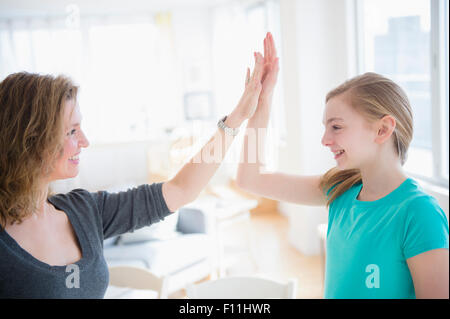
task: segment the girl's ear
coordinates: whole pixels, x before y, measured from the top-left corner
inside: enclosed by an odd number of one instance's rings
[[[396,126],[396,122],[395,118],[389,115],[385,115],[383,118],[378,121],[377,126],[377,130],[378,128],[377,134],[375,140],[376,143],[381,144],[385,142],[390,138],[394,131]]]

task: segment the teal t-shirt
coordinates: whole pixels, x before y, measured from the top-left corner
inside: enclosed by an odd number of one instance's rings
[[[449,247],[449,229],[447,217],[437,202],[435,198],[425,193],[418,183],[409,177],[397,188],[385,197],[375,201],[359,201],[357,198],[362,188],[362,183],[356,184],[332,202],[329,208],[329,215],[327,235],[327,246],[324,297],[353,299],[366,298],[400,299],[415,298],[415,294],[413,282],[407,263],[407,259],[429,250]]]

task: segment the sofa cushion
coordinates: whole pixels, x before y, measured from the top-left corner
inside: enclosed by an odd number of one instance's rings
[[[179,209],[179,213],[178,220],[176,226],[177,231],[185,234],[200,233],[208,233],[208,222],[205,213],[201,209],[184,207]]]
[[[122,260],[131,260],[142,259],[150,270],[159,276],[171,274],[191,265],[210,257],[213,251],[211,245],[213,242],[210,236],[203,234],[187,234],[171,239],[160,241],[150,241],[141,243],[125,244],[109,247],[104,250],[104,256],[108,263],[116,263]]]

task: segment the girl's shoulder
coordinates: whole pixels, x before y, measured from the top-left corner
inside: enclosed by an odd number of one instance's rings
[[[405,211],[408,217],[417,219],[423,217],[428,217],[433,214],[439,216],[447,221],[447,217],[445,213],[436,198],[428,194],[424,193],[417,193],[407,199],[405,204],[406,208]]]
[[[448,223],[446,214],[435,197],[426,192],[419,184],[418,182],[410,178],[408,188],[405,188],[403,195],[405,200],[401,203],[404,208],[405,213],[408,220],[414,219],[415,221],[435,219],[436,221]]]
[[[448,238],[449,232],[448,217],[439,204],[436,198],[426,193],[420,186],[416,185],[416,188],[411,190],[411,194],[405,202],[405,208],[403,212],[404,219],[402,219],[404,227],[403,240],[404,254],[407,259],[425,251],[438,248],[448,248]]]

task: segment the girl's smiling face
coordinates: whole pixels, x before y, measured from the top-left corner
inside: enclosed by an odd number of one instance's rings
[[[351,106],[350,97],[346,94],[341,94],[330,99],[326,104],[323,123],[325,126],[325,132],[322,139],[322,144],[327,147],[332,151],[337,162],[337,167],[341,169],[350,169],[359,168],[368,161],[375,158],[378,144],[374,142],[377,135],[377,130],[360,114]]]
[[[55,165],[54,170],[51,175],[50,180],[56,180],[77,177],[79,169],[79,156],[81,149],[89,146],[89,142],[80,127],[82,118],[78,104],[74,100],[70,100],[65,103],[64,118],[65,127],[64,146],[62,154],[58,159]]]

